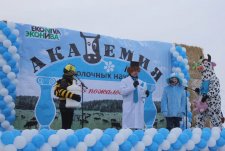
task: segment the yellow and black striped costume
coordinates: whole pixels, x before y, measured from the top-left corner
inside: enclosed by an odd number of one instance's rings
[[[66,100],[66,98],[68,98],[72,99],[73,93],[69,92],[71,91],[66,90],[68,86],[72,85],[72,83],[67,82],[66,79],[62,79],[58,80],[54,88],[54,95],[58,97],[59,97],[60,100]]]

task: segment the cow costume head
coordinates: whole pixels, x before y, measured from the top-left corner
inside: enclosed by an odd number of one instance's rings
[[[211,77],[215,75],[214,71],[214,67],[217,65],[213,62],[211,62],[211,57],[209,54],[207,55],[208,57],[207,59],[202,57],[203,56],[201,56],[199,61],[198,61],[196,65],[196,69],[202,74],[202,78],[206,80],[210,79]]]

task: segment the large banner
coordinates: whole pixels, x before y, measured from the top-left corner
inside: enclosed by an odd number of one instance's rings
[[[39,118],[39,122],[48,124],[50,121],[52,129],[57,129],[61,128],[61,117],[58,108],[58,100],[53,93],[53,87],[56,81],[62,77],[63,73],[63,68],[69,63],[75,65],[79,77],[85,84],[89,88],[84,91],[83,98],[84,103],[83,106],[84,111],[83,118],[85,119],[81,122],[82,109],[76,109],[74,117],[74,121],[72,127],[74,129],[80,128],[83,121],[85,127],[94,128],[99,128],[104,129],[110,127],[121,128],[122,98],[120,91],[120,81],[128,75],[126,69],[129,65],[131,60],[139,61],[141,65],[141,70],[139,78],[151,85],[155,85],[156,89],[153,93],[153,101],[158,102],[160,101],[163,89],[166,84],[166,79],[171,72],[171,58],[170,49],[173,44],[153,41],[137,41],[114,38],[106,36],[58,28],[51,28],[35,26],[23,24],[16,24],[21,36],[19,38],[21,44],[19,52],[21,57],[20,60],[20,72],[18,76],[19,80],[17,89],[16,112],[17,117],[14,125],[16,129],[33,128],[37,126],[36,118]],[[46,119],[42,117],[38,117],[41,113],[45,113],[55,118]],[[50,109],[45,107],[46,103],[51,106],[56,106],[56,111],[54,107]]]

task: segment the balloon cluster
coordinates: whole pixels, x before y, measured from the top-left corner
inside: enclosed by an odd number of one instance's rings
[[[186,48],[184,47],[172,45],[172,47],[170,49],[171,55],[172,53],[172,59],[171,57],[172,63],[171,62],[172,68],[172,72],[176,74],[181,78],[183,86],[186,87],[188,86],[188,81],[190,80],[189,67],[188,62],[188,58],[186,54]],[[186,118],[183,118],[183,121],[181,123],[181,127],[182,129],[186,128],[186,126],[187,124],[187,127],[191,127],[192,117],[191,108],[191,104],[189,100],[190,94],[189,92],[185,93],[187,94],[187,117],[188,117],[186,121]]]
[[[16,25],[14,23],[10,22],[4,23],[6,22],[0,21],[0,80],[1,78],[0,85],[0,131],[11,130],[13,129],[12,123],[15,121],[15,109],[14,111],[15,106],[16,90],[16,86],[18,82],[17,77],[18,72],[19,72],[18,68],[18,64],[20,57],[17,50],[18,50],[19,46],[18,39],[19,32],[16,28],[15,30]]]
[[[45,151],[56,151],[60,150],[64,151],[68,150],[73,151],[77,150],[88,151],[100,151],[104,150],[111,151],[136,151],[169,150],[178,150],[183,151],[190,150],[194,151],[203,150],[225,150],[225,129],[220,130],[217,126],[211,129],[207,128],[202,129],[198,128],[191,129],[187,129],[183,131],[179,128],[173,128],[170,132],[164,128],[158,129],[152,128],[144,130],[137,130],[133,131],[130,129],[124,129],[118,130],[113,128],[109,128],[103,131],[99,129],[95,129],[91,130],[87,128],[85,128],[74,131],[70,129],[66,130],[62,129],[58,130],[59,131],[48,129],[42,129],[39,131],[35,129],[19,131],[17,130],[7,131],[0,133],[0,150],[9,151],[23,150],[24,151],[36,150]]]

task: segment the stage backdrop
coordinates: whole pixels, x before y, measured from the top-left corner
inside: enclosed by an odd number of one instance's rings
[[[153,41],[137,41],[114,38],[106,36],[65,29],[34,26],[25,24],[17,24],[17,28],[20,32],[19,39],[21,43],[19,51],[21,56],[20,63],[20,72],[18,76],[19,81],[17,89],[16,110],[16,119],[14,126],[18,129],[33,128],[38,125],[36,119],[47,125],[51,122],[51,128],[58,129],[61,127],[61,117],[58,108],[58,101],[53,92],[53,87],[56,81],[62,77],[64,67],[69,63],[75,65],[78,72],[78,76],[85,84],[88,88],[84,93],[84,126],[91,128],[99,128],[104,129],[110,127],[120,128],[121,124],[122,102],[122,97],[119,90],[121,79],[127,76],[126,67],[128,67],[131,60],[139,61],[141,65],[140,79],[150,84],[156,85],[156,89],[153,93],[153,101],[160,101],[163,89],[166,84],[166,79],[171,72],[171,56],[170,49],[173,44]],[[81,128],[81,110],[77,109],[74,116],[73,129]],[[38,117],[40,113],[44,113],[50,117],[55,117],[51,118]],[[45,107],[47,103],[50,109]],[[56,111],[54,107],[56,105]]]

